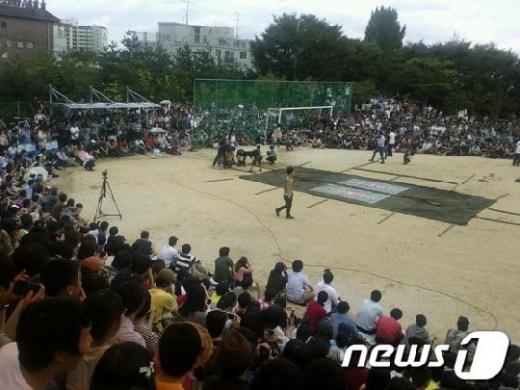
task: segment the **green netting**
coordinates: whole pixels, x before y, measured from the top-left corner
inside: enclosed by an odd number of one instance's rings
[[[307,82],[285,81],[237,80],[207,79],[195,79],[194,84],[194,95],[193,99],[194,113],[197,123],[197,128],[202,130],[211,135],[216,132],[233,130],[240,135],[254,136],[266,129],[267,110],[270,108],[299,107],[334,106],[334,115],[343,115],[351,113],[352,84],[347,82]]]

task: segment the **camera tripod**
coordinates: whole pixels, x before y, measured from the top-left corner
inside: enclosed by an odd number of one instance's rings
[[[97,222],[100,218],[110,216],[117,216],[122,220],[122,215],[119,208],[109,183],[108,178],[107,171],[103,171],[103,180],[99,195],[98,204],[96,210],[95,216],[93,222]],[[102,210],[103,199],[107,197],[107,191],[118,213],[110,214],[105,214]]]

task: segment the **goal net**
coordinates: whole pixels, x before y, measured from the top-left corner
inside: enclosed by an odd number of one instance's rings
[[[267,111],[265,126],[265,133],[277,127],[284,129],[289,129],[311,127],[315,122],[323,119],[324,118],[332,118],[334,106],[329,105],[327,106],[295,107],[289,107],[269,108]]]
[[[196,79],[194,83],[193,98],[193,121],[196,125],[193,133],[204,130],[212,139],[215,135],[224,134],[232,130],[237,136],[246,135],[252,139],[266,131],[266,126],[277,125],[280,120],[283,128],[289,128],[317,117],[330,115],[332,106],[334,115],[348,115],[351,111],[352,83],[344,82],[281,81],[276,80],[232,80],[210,79]]]

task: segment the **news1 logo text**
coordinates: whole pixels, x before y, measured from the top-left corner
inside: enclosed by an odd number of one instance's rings
[[[456,375],[462,380],[488,380],[494,377],[500,372],[504,365],[509,345],[509,338],[505,333],[497,331],[477,331],[469,334],[460,342],[460,348],[457,353],[454,369]],[[349,368],[353,353],[359,354],[357,367],[365,367],[367,363],[372,367],[390,368],[392,364],[401,368],[428,366],[432,368],[444,366],[444,354],[450,350],[450,345],[438,345],[434,347],[428,344],[419,349],[417,345],[401,345],[395,346],[384,344],[377,345],[371,348],[361,344],[347,347],[342,365]],[[472,358],[468,359],[469,351],[464,348],[476,343]]]

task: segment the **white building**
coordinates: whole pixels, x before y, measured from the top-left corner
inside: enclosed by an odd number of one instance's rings
[[[158,45],[166,50],[169,54],[176,54],[178,49],[186,45],[190,47],[193,52],[200,52],[205,51],[209,52],[211,56],[226,63],[232,63],[244,68],[253,68],[252,59],[251,40],[235,38],[234,29],[229,27],[203,26],[195,26],[171,22],[166,23],[158,22]]]
[[[147,32],[129,31],[132,37],[136,39],[140,42],[146,46],[150,46],[155,47],[157,46],[157,35],[159,35],[155,32]]]
[[[85,50],[97,52],[105,51],[108,46],[108,36],[106,27],[98,26],[79,26],[78,28],[77,49],[81,50]]]
[[[106,50],[108,46],[108,41],[107,28],[100,26],[79,26],[77,20],[73,19],[68,19],[66,20],[62,20],[60,24],[54,26],[54,51],[57,53],[73,50],[85,50],[99,52]]]

